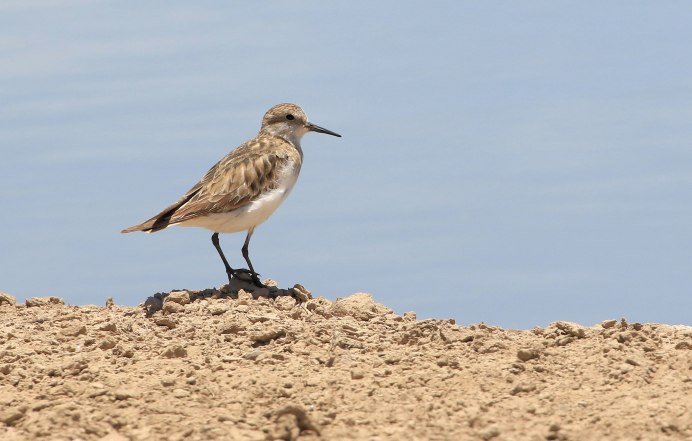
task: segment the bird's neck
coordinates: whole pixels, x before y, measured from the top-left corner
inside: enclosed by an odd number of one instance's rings
[[[293,131],[276,130],[272,130],[269,128],[264,128],[260,131],[260,135],[270,136],[275,137],[282,139],[286,141],[294,147],[299,153],[302,161],[303,156],[303,152],[301,146],[301,139],[305,133],[303,132],[292,130]]]

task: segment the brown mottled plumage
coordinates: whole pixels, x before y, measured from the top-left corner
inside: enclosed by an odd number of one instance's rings
[[[154,232],[179,223],[214,213],[225,213],[233,211],[253,201],[264,192],[276,189],[278,182],[278,171],[287,165],[287,161],[294,161],[301,166],[303,160],[297,149],[281,138],[258,137],[245,143],[237,148],[212,167],[201,180],[176,202],[163,210],[155,216],[141,224],[122,230],[123,233],[138,231]]]
[[[286,197],[295,183],[301,168],[303,155],[299,140],[306,132],[311,131],[341,136],[333,132],[310,123],[302,109],[297,105],[285,103],[272,107],[264,116],[259,134],[254,138],[239,146],[211,168],[201,180],[176,202],[145,222],[122,230],[123,234],[135,231],[155,232],[174,225],[203,227],[214,231],[212,241],[224,263],[229,280],[240,272],[249,272],[256,284],[261,285],[249,259],[248,244],[255,227],[267,219]],[[231,269],[218,243],[218,232],[234,232],[248,230],[242,253],[249,267],[249,271]]]

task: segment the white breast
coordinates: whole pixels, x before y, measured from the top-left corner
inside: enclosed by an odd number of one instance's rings
[[[291,162],[286,165],[279,173],[279,183],[277,188],[261,194],[257,199],[243,207],[227,213],[216,213],[186,221],[176,225],[183,226],[201,227],[220,233],[230,233],[248,230],[266,221],[270,216],[286,198],[297,181],[300,170],[300,164]]]

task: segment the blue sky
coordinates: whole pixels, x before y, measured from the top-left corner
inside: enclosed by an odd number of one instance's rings
[[[399,312],[415,309],[420,317],[455,318],[460,323],[484,322],[520,329],[564,319],[588,324],[623,316],[632,321],[692,324],[692,166],[692,5],[686,2],[517,2],[318,2],[255,2],[5,1],[0,6],[0,178],[2,182],[0,228],[0,288],[19,297],[57,295],[74,304],[101,303],[111,294],[119,304],[135,305],[153,293],[178,288],[201,289],[222,284],[226,277],[206,230],[174,228],[155,234],[119,235],[120,229],[148,218],[183,194],[222,156],[257,133],[263,112],[278,102],[295,102],[303,107],[313,122],[343,134],[341,139],[310,133],[304,139],[305,162],[298,184],[288,200],[254,235],[250,252],[258,272],[288,286],[301,282],[316,294],[332,299],[363,290]],[[222,245],[232,263],[240,263],[243,234],[221,236]]]

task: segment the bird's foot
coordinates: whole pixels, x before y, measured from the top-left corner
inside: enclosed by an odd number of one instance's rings
[[[261,282],[258,276],[261,275],[260,274],[247,269],[237,269],[229,274],[229,284],[232,277],[234,277],[240,280],[247,282],[252,282],[256,286],[260,288],[266,287]]]

